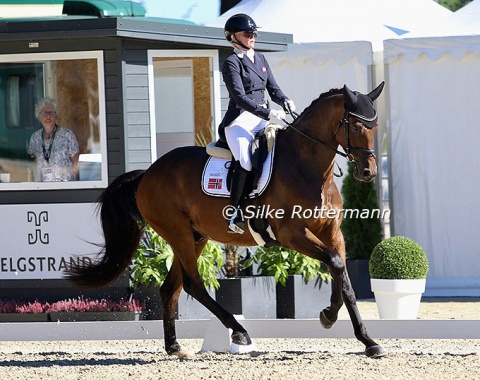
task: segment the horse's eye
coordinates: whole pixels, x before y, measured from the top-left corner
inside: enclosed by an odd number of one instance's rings
[[[352,130],[356,132],[360,130],[362,126],[362,123],[358,122],[355,122],[352,126]]]

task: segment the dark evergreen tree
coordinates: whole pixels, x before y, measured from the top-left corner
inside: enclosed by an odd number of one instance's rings
[[[344,210],[359,210],[358,214],[355,212],[346,213],[342,223],[341,228],[345,241],[347,254],[347,258],[352,259],[368,259],[374,248],[382,239],[382,224],[379,217],[373,213],[374,217],[372,217],[372,212],[368,211],[369,217],[366,219],[367,210],[379,210],[374,181],[366,183],[358,181],[353,177],[353,165],[349,165],[348,175],[344,180],[342,187],[343,207]]]

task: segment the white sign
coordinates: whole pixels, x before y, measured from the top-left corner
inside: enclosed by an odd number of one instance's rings
[[[96,214],[96,204],[87,203],[59,204],[5,205],[0,206],[0,280],[25,279],[61,279],[65,270],[71,264],[80,265],[94,259],[100,248],[94,244],[103,244],[103,239],[99,218]]]

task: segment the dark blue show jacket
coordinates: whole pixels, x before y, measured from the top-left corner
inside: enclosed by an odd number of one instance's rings
[[[264,55],[260,53],[255,53],[254,58],[255,64],[250,60],[245,53],[241,59],[235,52],[227,58],[222,67],[222,71],[223,79],[229,93],[229,101],[228,108],[219,127],[219,131],[220,139],[225,141],[225,135],[224,128],[230,125],[240,114],[242,109],[252,113],[263,119],[268,119],[270,111],[267,102],[265,91],[267,91],[272,101],[284,107],[284,103],[287,98],[278,85]]]

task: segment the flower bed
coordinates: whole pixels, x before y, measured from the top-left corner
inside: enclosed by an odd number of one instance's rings
[[[16,322],[63,321],[86,321],[109,320],[138,320],[144,305],[135,300],[129,301],[122,300],[118,301],[91,299],[80,297],[75,299],[70,299],[59,301],[52,303],[44,303],[37,301],[25,303],[19,303],[15,301],[4,301],[0,300],[0,322]]]

